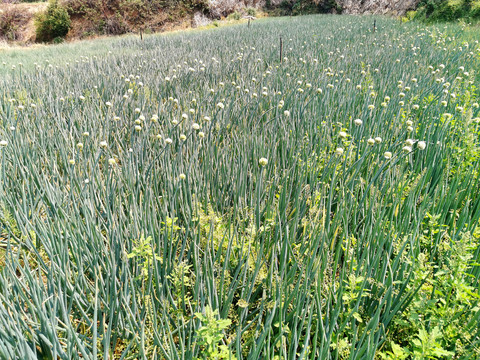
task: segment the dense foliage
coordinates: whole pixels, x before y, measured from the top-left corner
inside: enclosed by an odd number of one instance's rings
[[[463,19],[470,21],[480,20],[480,0],[424,0],[419,4],[419,8],[414,16],[417,18],[429,22],[445,22]]]
[[[51,0],[45,12],[38,13],[35,20],[36,30],[36,39],[40,42],[48,42],[58,38],[62,38],[66,36],[71,26],[71,21],[66,8],[60,5],[57,0]]]
[[[480,258],[480,182],[479,35],[474,28],[456,25],[429,27],[378,17],[374,34],[372,17],[313,16],[256,21],[252,24],[199,32],[106,40],[5,53],[0,80],[0,188],[0,358],[110,359],[474,359],[480,356],[479,302]],[[283,58],[279,58],[279,35],[283,41]]]

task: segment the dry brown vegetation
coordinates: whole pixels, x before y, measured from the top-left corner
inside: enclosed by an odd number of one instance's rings
[[[34,16],[37,12],[45,10],[47,3],[22,3],[16,4],[4,3],[0,3],[0,40],[23,42],[33,42],[35,39]]]

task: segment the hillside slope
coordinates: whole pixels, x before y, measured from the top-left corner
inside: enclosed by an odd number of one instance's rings
[[[0,40],[3,40],[19,42],[31,42],[35,41],[35,36],[34,15],[39,12],[44,11],[48,4],[44,2],[38,2],[36,3],[22,3],[16,4],[4,3],[0,3]]]
[[[66,36],[67,40],[90,38],[102,35],[119,35],[127,33],[148,33],[202,26],[210,24],[217,25],[217,21],[223,19],[232,19],[236,20],[261,13],[271,15],[296,15],[312,13],[375,14],[401,16],[409,11],[419,9],[416,15],[417,19],[432,21],[449,21],[461,18],[480,18],[480,0],[306,0],[147,0],[58,0],[61,7],[67,10],[71,20],[70,30]],[[22,3],[12,4],[0,3],[0,40],[12,42],[30,43],[35,41],[34,15],[47,7],[46,1],[36,3]]]
[[[336,0],[343,9],[343,13],[350,14],[387,14],[402,15],[411,10],[415,9],[421,0],[365,0],[361,1],[357,0]]]

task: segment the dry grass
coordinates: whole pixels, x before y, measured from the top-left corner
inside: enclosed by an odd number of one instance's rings
[[[15,13],[19,15],[16,19],[14,24],[17,28],[15,32],[16,33],[15,40],[21,44],[31,43],[35,41],[35,36],[34,15],[37,13],[46,9],[48,3],[42,2],[30,3],[8,4],[0,3],[0,15],[8,13],[12,14]],[[0,49],[9,45],[5,42],[0,44]]]

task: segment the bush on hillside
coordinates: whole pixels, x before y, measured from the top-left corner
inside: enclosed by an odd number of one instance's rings
[[[471,17],[475,19],[480,19],[480,0],[475,0],[477,1],[472,2],[471,7]]]
[[[443,22],[454,21],[460,19],[473,19],[480,18],[480,0],[471,1],[473,0],[423,0],[419,5],[419,9],[415,17],[417,19],[429,22]]]
[[[16,41],[20,39],[20,28],[27,23],[30,18],[28,15],[14,7],[7,7],[4,11],[0,13],[0,37],[9,41]]]
[[[57,38],[64,38],[70,29],[71,23],[70,17],[65,7],[59,5],[58,0],[51,0],[45,12],[38,14],[35,19],[36,33],[36,40],[40,42],[50,42]]]

